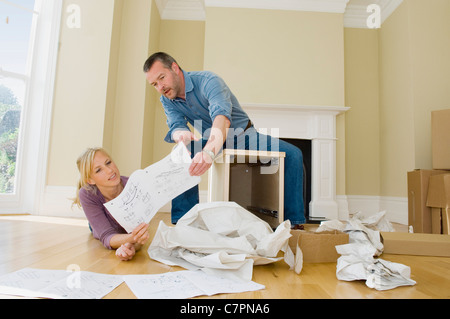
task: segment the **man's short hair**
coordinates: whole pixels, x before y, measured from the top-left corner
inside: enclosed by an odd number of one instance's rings
[[[151,68],[156,61],[160,61],[166,68],[171,69],[172,65],[175,62],[178,66],[178,64],[174,58],[168,54],[164,52],[157,52],[153,54],[146,60],[143,69],[146,74]]]

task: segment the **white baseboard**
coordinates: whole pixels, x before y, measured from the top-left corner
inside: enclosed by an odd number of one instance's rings
[[[408,201],[407,197],[398,197],[376,196],[352,195],[348,195],[344,196],[338,196],[338,202],[347,200],[348,214],[353,214],[360,211],[365,216],[369,216],[377,213],[381,211],[386,211],[386,217],[389,221],[405,225],[408,225]],[[341,216],[341,211],[339,215]]]
[[[36,215],[46,216],[61,217],[70,217],[81,218],[85,217],[83,210],[76,205],[72,205],[73,199],[76,195],[76,187],[68,186],[46,186],[42,199],[40,200],[40,204]]]
[[[346,220],[349,218],[349,214],[348,199],[346,195],[337,195],[336,198],[336,200],[338,204],[338,219],[341,220]]]
[[[386,211],[387,213],[386,215],[389,221],[405,225],[408,225],[408,197],[381,197],[380,202],[380,211]]]

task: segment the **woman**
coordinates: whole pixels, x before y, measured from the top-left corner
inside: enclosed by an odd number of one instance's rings
[[[94,237],[100,240],[107,249],[116,249],[116,256],[122,260],[131,260],[135,254],[149,238],[148,228],[148,224],[143,223],[138,226],[129,235],[117,222],[107,210],[103,204],[117,197],[123,190],[128,180],[128,177],[120,176],[119,170],[112,159],[104,149],[100,148],[89,148],[77,159],[77,164],[80,174],[80,179],[78,183],[77,195],[73,202],[83,209]]]

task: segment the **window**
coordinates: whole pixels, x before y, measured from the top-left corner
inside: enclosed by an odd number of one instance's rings
[[[50,119],[54,76],[62,1],[58,0],[0,0],[0,213],[33,213],[36,209],[38,202],[38,195],[41,190],[45,179],[46,149]]]
[[[29,82],[29,73],[28,68],[30,60],[29,57],[32,51],[32,47],[31,43],[34,38],[35,28],[32,28],[33,22],[37,16],[37,12],[34,11],[35,4],[35,0],[25,0],[19,1],[10,0],[0,2],[0,41],[1,45],[0,58],[0,194],[15,194],[17,190],[16,171],[17,165],[17,151],[20,146],[19,137],[21,130],[21,115],[24,110],[25,98]]]

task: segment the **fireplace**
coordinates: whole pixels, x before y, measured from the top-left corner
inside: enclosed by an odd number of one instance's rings
[[[311,193],[304,196],[307,198],[305,214],[309,221],[340,218],[336,198],[336,116],[350,109],[348,107],[326,106],[275,105],[271,104],[242,104],[243,109],[247,112],[254,124],[256,129],[265,134],[269,134],[287,141],[297,146],[306,144],[300,140],[310,140],[310,156],[301,147],[307,164],[310,158],[310,172],[305,171],[306,191]]]

